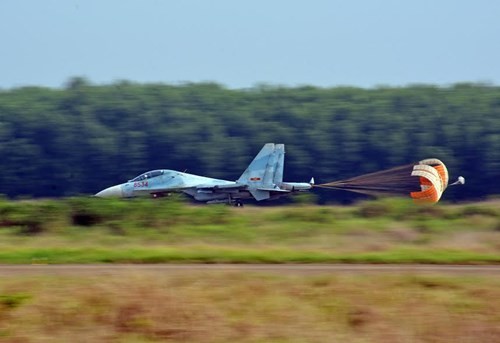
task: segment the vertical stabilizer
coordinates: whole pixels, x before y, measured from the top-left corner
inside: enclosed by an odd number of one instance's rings
[[[284,144],[276,144],[275,149],[275,151],[277,155],[277,159],[273,180],[273,184],[278,186],[282,184],[283,180],[284,166],[284,162],[285,148]]]
[[[269,168],[269,162],[273,157],[275,150],[275,143],[267,143],[260,151],[247,168],[237,181],[239,183],[245,184],[252,188],[256,188],[260,187],[264,184],[264,180],[266,172]]]

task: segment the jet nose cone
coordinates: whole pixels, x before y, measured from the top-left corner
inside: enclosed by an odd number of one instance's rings
[[[121,185],[117,185],[105,189],[95,194],[96,197],[109,198],[115,197],[116,198],[123,197],[122,188],[121,190]]]

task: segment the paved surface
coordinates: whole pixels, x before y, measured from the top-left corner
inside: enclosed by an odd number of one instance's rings
[[[500,265],[481,266],[477,265],[384,265],[362,264],[106,264],[66,265],[0,265],[0,277],[12,275],[114,275],[136,273],[172,274],[199,272],[248,272],[269,273],[302,274],[436,274],[459,275],[486,275],[500,277]]]

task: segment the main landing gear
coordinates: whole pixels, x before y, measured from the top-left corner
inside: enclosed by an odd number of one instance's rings
[[[239,199],[233,199],[230,195],[228,198],[228,202],[226,202],[230,205],[233,205],[235,207],[242,207],[244,206],[243,202]]]

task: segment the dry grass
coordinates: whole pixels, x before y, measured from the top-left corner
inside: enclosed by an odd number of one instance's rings
[[[36,277],[20,276],[0,279],[0,341],[5,342],[280,342],[461,342],[500,342],[500,277],[480,277],[393,275],[336,275],[297,276],[217,271],[162,275],[140,272],[128,272],[118,275],[83,277],[52,276]]]

